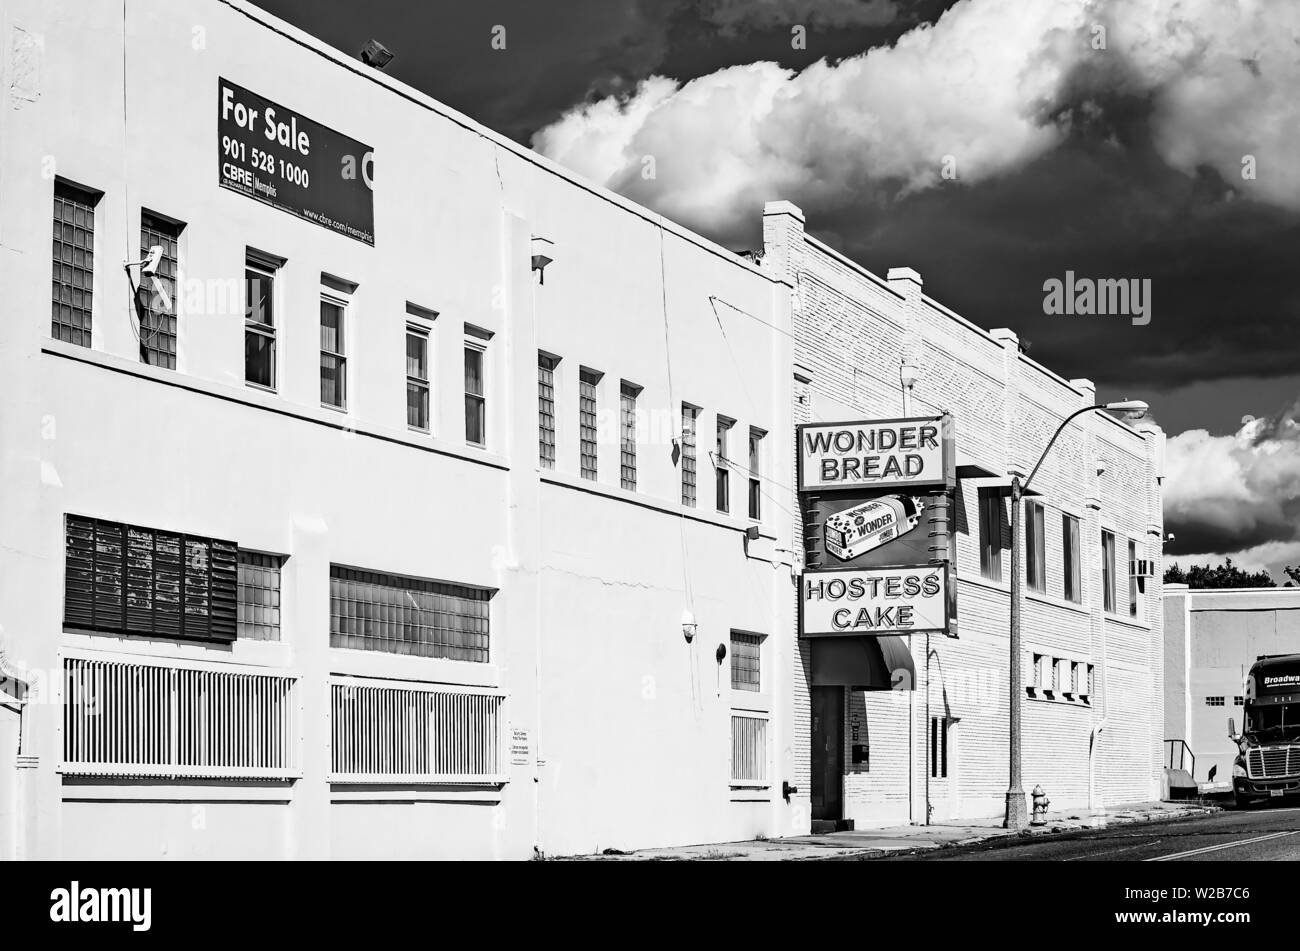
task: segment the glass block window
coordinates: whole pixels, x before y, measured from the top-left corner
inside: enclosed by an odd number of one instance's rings
[[[139,317],[140,321],[139,339],[141,359],[144,363],[169,369],[176,369],[177,337],[177,315],[178,239],[183,226],[166,220],[146,211],[141,214],[141,259],[147,258],[152,247],[157,246],[163,248],[155,277],[167,296],[165,300],[161,299],[149,278],[141,278]]]
[[[238,553],[238,638],[267,641],[280,641],[281,591],[280,584],[282,559],[278,556],[248,551],[240,549]]]
[[[274,389],[276,385],[276,332],[274,297],[274,285],[276,270],[250,258],[246,263],[245,280],[245,367],[246,383],[268,389]]]
[[[467,443],[478,446],[486,446],[486,409],[485,405],[484,352],[480,347],[466,344],[464,351],[465,432]]]
[[[408,324],[406,334],[407,423],[409,428],[427,433],[430,428],[430,388],[428,363],[429,331],[423,327]]]
[[[734,690],[761,691],[761,673],[760,666],[762,637],[759,635],[732,631],[730,643],[731,669],[731,685]]]
[[[597,422],[597,387],[602,375],[598,372],[584,368],[580,370],[579,389],[580,476],[591,481],[597,479],[597,461],[598,445]]]
[[[642,388],[622,380],[620,390],[620,484],[622,488],[635,491],[637,486],[637,400]]]
[[[320,375],[321,401],[324,406],[340,409],[346,409],[346,385],[345,323],[346,309],[344,303],[323,297],[320,302]]]
[[[539,463],[543,468],[554,469],[556,458],[556,424],[555,373],[559,359],[539,352],[538,359],[538,441]]]
[[[404,577],[331,565],[330,591],[331,647],[336,647],[485,663],[489,658],[489,607],[491,590],[437,581]]]
[[[751,427],[749,431],[748,448],[749,469],[748,484],[748,514],[749,518],[756,521],[761,520],[762,507],[761,502],[761,458],[762,440],[766,433],[759,429]]]
[[[1217,706],[1221,707],[1225,705],[1225,697],[1220,695],[1221,696],[1208,696],[1205,698],[1207,706]]]
[[[716,421],[716,446],[715,471],[716,507],[719,512],[726,513],[730,512],[729,451],[730,433],[735,421],[719,415]]]
[[[54,190],[52,264],[52,319],[51,336],[55,339],[86,347],[91,347],[95,207],[99,197],[65,182],[56,181]]]
[[[682,407],[680,460],[682,487],[681,499],[684,505],[695,507],[697,500],[696,426],[700,409],[690,404],[683,403]]]

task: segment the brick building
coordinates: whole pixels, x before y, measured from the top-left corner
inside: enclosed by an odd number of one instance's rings
[[[958,638],[910,636],[916,690],[864,691],[816,685],[815,644],[801,643],[794,679],[796,785],[827,796],[826,815],[866,824],[925,821],[928,801],[933,819],[1000,814],[1007,786],[1009,554],[1008,474],[1027,475],[1063,417],[1098,401],[1091,381],[1063,379],[1028,357],[1011,330],[985,331],[924,294],[921,276],[909,268],[894,268],[883,280],[806,233],[802,211],[785,201],[765,208],[763,267],[793,286],[795,423],[951,414],[956,428],[957,474],[953,522]],[[1162,432],[1149,420],[1129,424],[1099,412],[1084,415],[1067,427],[1038,474],[1025,505],[1023,774],[1027,792],[1040,783],[1055,805],[1067,807],[1157,799],[1161,788],[1162,662],[1160,575]],[[1131,578],[1130,562],[1153,559],[1155,578]],[[899,370],[905,365],[916,380],[908,391]]]

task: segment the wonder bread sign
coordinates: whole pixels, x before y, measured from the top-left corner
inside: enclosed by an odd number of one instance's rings
[[[799,445],[799,488],[801,492],[874,489],[901,486],[938,486],[951,484],[955,474],[951,415],[934,417],[809,424],[797,426]]]

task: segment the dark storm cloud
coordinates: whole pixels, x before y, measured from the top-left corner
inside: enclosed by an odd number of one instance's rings
[[[1276,160],[1300,151],[1300,138],[1278,98],[1295,69],[1275,54],[1296,31],[1296,7],[1280,8],[1265,31],[1225,4],[1193,0],[1175,8],[1161,0],[1091,0],[1089,10],[1119,9],[1107,56],[1088,56],[1059,37],[1088,24],[1088,14],[1054,19],[1042,12],[1085,8],[1084,1],[900,0],[892,4],[857,0],[580,0],[542,4],[527,0],[427,4],[397,0],[353,5],[267,0],[261,5],[348,51],[373,34],[399,54],[389,72],[521,142],[577,105],[628,101],[650,75],[672,76],[667,92],[694,78],[737,87],[720,120],[694,124],[714,143],[667,133],[656,186],[612,175],[611,186],[734,247],[756,246],[762,200],[780,197],[805,205],[810,229],[876,270],[907,264],[923,272],[928,292],[985,327],[1010,326],[1032,345],[1032,355],[1066,376],[1088,376],[1112,395],[1142,395],[1175,432],[1212,415],[1214,432],[1231,432],[1242,414],[1269,411],[1283,381],[1300,373],[1300,286],[1290,278],[1300,216],[1285,200],[1297,163]],[[1068,271],[1080,277],[1151,279],[1153,319],[1143,328],[1119,318],[1046,316],[1043,283]],[[712,173],[701,156],[755,128],[744,96],[803,96],[807,107],[786,109],[739,165],[753,181]],[[851,81],[855,55],[902,39],[908,50],[891,58],[896,69],[863,73],[866,93],[829,99],[814,87],[823,80]],[[1025,95],[1034,125],[1007,124],[996,97]],[[853,146],[868,122],[888,125],[890,151]],[[1243,182],[1234,172],[1240,154],[1253,150],[1263,158],[1259,182]],[[762,159],[797,154],[789,179],[766,175]],[[930,174],[946,150],[960,157],[956,182]],[[938,41],[955,23],[932,26],[949,7],[964,32],[945,47]],[[491,50],[491,29],[499,23],[508,29],[507,51]],[[807,50],[791,47],[791,22],[807,26]],[[944,116],[943,102],[970,95],[970,105]],[[981,133],[988,138],[982,170],[976,160]],[[1045,17],[1043,31],[1025,30],[1032,16]],[[1161,396],[1188,394],[1165,412]],[[1124,49],[1120,38],[1149,37]],[[1249,55],[1231,55],[1248,39]]]

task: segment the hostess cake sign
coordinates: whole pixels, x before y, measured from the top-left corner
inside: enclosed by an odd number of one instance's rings
[[[800,619],[803,636],[872,635],[923,633],[948,633],[954,604],[954,591],[949,581],[947,564],[915,567],[806,572],[801,580]]]
[[[955,472],[950,415],[934,417],[831,423],[802,424],[798,427],[800,491],[867,489],[908,486],[945,486],[951,483]]]

